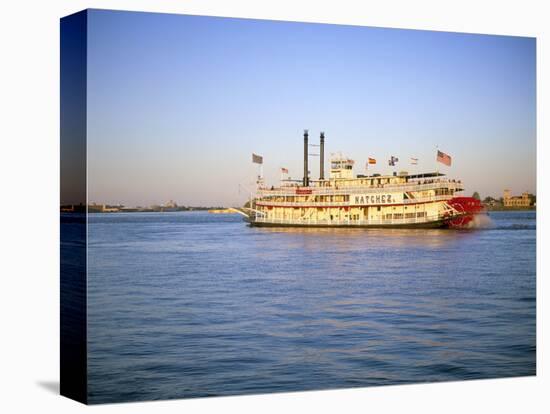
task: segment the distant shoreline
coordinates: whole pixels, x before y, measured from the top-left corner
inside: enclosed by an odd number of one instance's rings
[[[226,211],[230,208],[222,207],[184,207],[161,209],[154,209],[148,208],[144,209],[132,208],[125,208],[114,211],[101,211],[103,210],[88,207],[88,213],[104,214],[125,213],[143,213],[162,212],[160,213],[173,212],[208,211],[227,214]],[[506,212],[523,211],[536,211],[536,206],[524,207],[497,207],[485,206],[487,212],[495,212],[502,211]],[[84,213],[85,210],[84,206],[61,206],[60,213]]]
[[[159,213],[182,212],[206,212],[210,210],[224,210],[224,208],[216,207],[187,207],[189,208],[163,209],[132,209],[134,208],[121,209],[117,211],[104,211],[98,210],[88,209],[88,213],[110,214],[117,213]]]
[[[491,212],[498,211],[509,211],[507,212],[514,211],[536,211],[536,206],[524,207],[494,207],[486,206],[486,210]]]
[[[226,207],[187,207],[165,208],[162,207],[158,208],[138,208],[136,207],[110,208],[106,210],[93,206],[88,206],[87,211],[89,213],[105,214],[122,213],[141,213],[164,212],[200,211],[219,210],[226,210]],[[86,212],[86,206],[82,205],[63,205],[60,209],[60,213],[82,213]]]

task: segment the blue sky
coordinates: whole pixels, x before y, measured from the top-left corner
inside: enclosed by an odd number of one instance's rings
[[[356,160],[356,173],[364,173],[364,164],[369,155],[379,161],[373,172],[392,173],[386,163],[391,154],[400,157],[399,170],[428,171],[438,170],[465,181],[467,196],[477,189],[482,195],[500,196],[505,187],[515,192],[536,191],[536,42],[532,38],[373,28],[366,27],[92,10],[89,15],[88,50],[88,185],[90,201],[145,205],[173,200],[186,205],[232,205],[241,203],[247,196],[238,185],[250,186],[257,168],[251,164],[251,152],[264,155],[264,174],[268,183],[278,183],[280,166],[289,168],[292,178],[302,178],[302,129],[309,128],[311,142],[318,143],[319,131],[326,132],[326,154],[339,151]],[[454,157],[451,169],[435,162],[435,146]],[[312,177],[318,177],[318,158],[310,158]],[[410,157],[420,158],[419,165],[413,169],[407,162]]]

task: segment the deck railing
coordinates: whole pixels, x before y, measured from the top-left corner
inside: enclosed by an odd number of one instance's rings
[[[423,191],[443,188],[447,188],[455,190],[463,190],[463,185],[460,181],[444,179],[446,180],[437,180],[427,183],[419,183],[413,182],[405,184],[399,184],[363,185],[351,186],[309,187],[306,189],[311,190],[311,195],[333,195],[348,194],[356,192],[379,193],[401,191]],[[306,195],[308,194],[296,194],[296,188],[304,189],[301,187],[288,186],[290,187],[280,187],[272,189],[262,188],[257,191],[259,196],[283,196]]]
[[[262,200],[256,200],[256,206],[263,206],[286,207],[355,207],[362,207],[365,205],[354,205],[350,204],[350,201],[340,202],[319,202],[313,201],[291,202],[280,201]],[[448,194],[450,195],[443,195],[403,200],[397,203],[381,204],[364,204],[368,206],[372,205],[373,206],[390,206],[396,204],[403,204],[407,205],[431,202],[447,201],[453,198],[455,196]]]
[[[443,216],[439,215],[434,215],[430,216],[418,217],[413,218],[393,219],[378,219],[370,220],[366,219],[354,220],[350,219],[336,220],[321,220],[305,218],[299,219],[283,219],[259,217],[259,216],[252,220],[255,222],[262,223],[290,225],[303,225],[314,226],[318,225],[335,226],[351,226],[355,225],[360,226],[372,225],[370,226],[381,225],[398,225],[421,224],[439,221],[443,219]]]

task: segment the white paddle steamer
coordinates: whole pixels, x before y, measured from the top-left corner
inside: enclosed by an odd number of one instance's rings
[[[478,199],[457,195],[465,189],[461,180],[448,178],[440,172],[431,172],[419,174],[397,173],[390,175],[353,175],[354,160],[339,155],[330,159],[330,171],[328,179],[324,175],[324,133],[320,138],[320,171],[318,180],[310,180],[308,168],[308,130],[304,134],[304,177],[302,181],[282,180],[278,187],[269,187],[263,184],[263,179],[259,177],[256,193],[248,207],[244,209],[247,221],[253,226],[318,227],[408,227],[430,228],[437,227],[464,227],[469,225],[475,216],[484,210]],[[256,155],[255,162],[262,163],[264,159]]]

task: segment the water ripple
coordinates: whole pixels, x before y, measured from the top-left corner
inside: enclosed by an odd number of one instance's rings
[[[305,390],[527,375],[536,374],[535,295],[536,213],[491,213],[492,227],[478,231],[317,229],[260,229],[247,227],[238,217],[192,212],[188,213],[91,215],[89,222],[89,279],[88,284],[89,390],[91,403]]]

